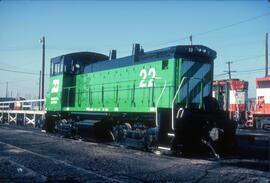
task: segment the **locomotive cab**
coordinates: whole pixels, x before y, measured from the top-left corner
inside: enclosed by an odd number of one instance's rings
[[[46,107],[50,111],[62,111],[62,108],[65,107],[68,109],[70,107],[74,107],[75,102],[76,75],[83,74],[86,66],[92,63],[108,59],[108,56],[92,52],[80,52],[59,56],[51,59],[50,76],[49,90],[46,99]]]

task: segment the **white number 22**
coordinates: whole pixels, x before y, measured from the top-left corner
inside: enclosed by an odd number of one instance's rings
[[[148,76],[152,77],[151,78],[151,80],[150,78],[147,84],[145,80],[147,79],[147,71],[146,69],[142,69],[140,72],[140,77],[142,77],[142,80],[140,82],[139,87],[152,87],[153,85],[154,79],[156,76],[156,70],[154,68],[150,68],[148,72]]]

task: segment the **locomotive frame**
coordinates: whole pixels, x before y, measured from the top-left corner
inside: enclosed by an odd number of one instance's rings
[[[146,52],[138,44],[134,44],[133,49],[133,55],[117,59],[113,57],[109,59],[106,55],[90,52],[84,52],[62,55],[51,60],[51,75],[48,94],[46,100],[46,106],[47,114],[45,127],[48,132],[56,131],[74,136],[95,136],[99,138],[113,140],[119,143],[127,143],[132,146],[148,148],[157,148],[169,150],[187,149],[194,152],[199,149],[196,147],[206,146],[218,157],[212,145],[218,143],[220,148],[233,138],[235,126],[232,121],[227,118],[224,112],[218,110],[217,102],[211,99],[213,75],[213,61],[216,57],[216,52],[204,46],[198,45],[177,46]]]

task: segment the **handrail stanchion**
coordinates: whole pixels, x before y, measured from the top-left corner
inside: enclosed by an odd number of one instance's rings
[[[183,77],[179,85],[174,97],[172,101],[172,106],[171,104],[172,110],[172,117],[171,115],[172,119],[172,130],[174,130],[174,103],[177,97],[179,92],[180,92],[180,89],[185,79],[187,79],[187,77]]]
[[[157,108],[161,98],[162,97],[165,90],[167,86],[167,80],[164,79],[164,84],[163,88],[160,95],[159,96],[157,100],[155,108],[156,114],[156,120],[155,118],[156,124],[156,128],[158,125],[158,112]],[[162,79],[164,78],[155,78],[158,79]]]

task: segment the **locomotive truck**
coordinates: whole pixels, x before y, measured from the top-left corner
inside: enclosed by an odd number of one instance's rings
[[[112,50],[110,56],[92,52],[79,52],[59,56],[51,59],[49,90],[46,99],[46,119],[44,128],[49,132],[57,132],[72,137],[94,138],[100,140],[106,140],[138,148],[167,150],[185,153],[210,152],[217,157],[219,153],[228,152],[233,146],[236,125],[234,121],[230,120],[227,113],[220,110],[217,101],[211,97],[212,93],[213,69],[216,52],[208,47],[200,45],[181,45],[145,52],[139,44],[134,44],[131,56],[116,59],[116,50]]]

